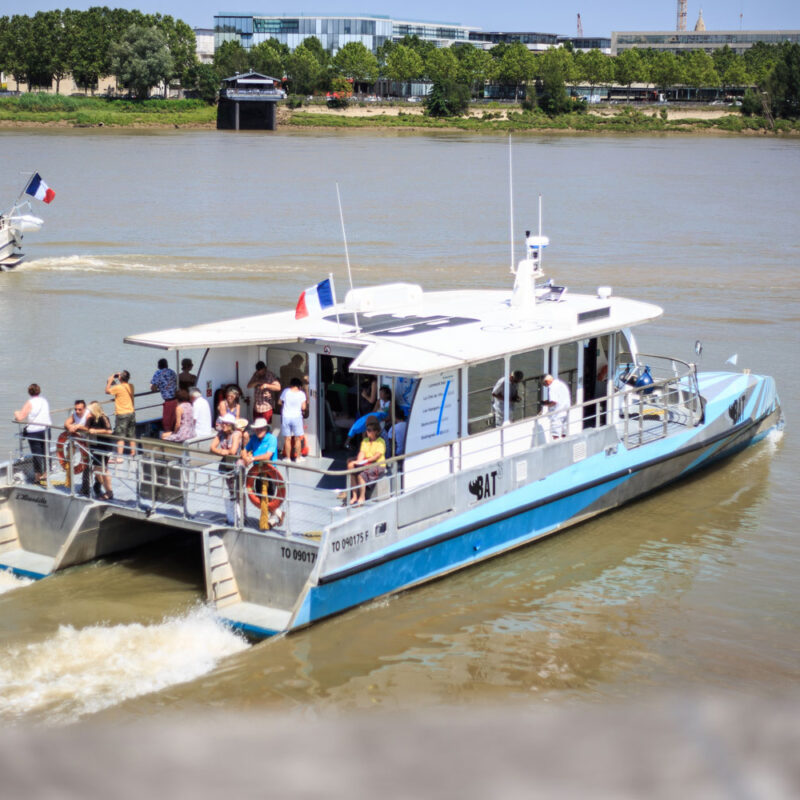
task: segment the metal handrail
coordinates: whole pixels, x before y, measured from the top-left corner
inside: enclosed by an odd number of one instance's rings
[[[183,506],[176,512],[174,502],[168,502],[173,512],[191,519],[185,488],[191,487],[193,499],[207,497],[219,501],[230,495],[240,511],[235,525],[244,525],[247,499],[244,483],[244,470],[240,467],[233,471],[233,487],[211,467],[218,463],[217,457],[193,445],[146,437],[123,440],[136,443],[136,455],[123,455],[123,463],[127,468],[115,474],[115,480],[134,482],[130,489],[140,508],[149,502],[151,511],[158,507],[158,489],[182,490]],[[667,435],[670,412],[678,408],[687,410],[686,425],[698,425],[702,412],[695,365],[666,358],[673,366],[673,375],[643,387],[623,386],[606,395],[571,405],[567,420],[580,413],[582,420],[595,420],[598,427],[622,424],[621,438],[627,449],[640,446],[647,441]],[[332,496],[348,489],[347,477],[362,472],[363,467],[348,469],[324,469],[314,465],[284,461],[277,465],[288,490],[284,505],[284,528],[291,531],[291,516],[305,517],[304,508],[329,524],[343,513]],[[413,492],[415,487],[405,489],[404,484],[417,471],[445,466],[448,474],[462,470],[463,446],[469,438],[453,440],[411,453],[386,457],[386,468],[390,481],[390,496],[395,498]],[[500,434],[497,443],[491,444],[504,456],[508,448],[524,439],[530,447],[531,435],[529,424],[545,425],[552,412],[541,413],[497,427],[478,433],[484,436],[492,430]],[[91,450],[90,436],[78,434],[69,438],[65,472],[69,491],[75,495],[77,488],[72,466],[77,449]],[[292,479],[292,470],[305,471],[320,477],[344,478],[344,486],[322,488]],[[52,444],[63,428],[52,425],[46,427],[57,434],[51,437],[44,456],[47,460],[47,487],[52,488],[51,473],[58,473]],[[407,459],[435,452],[441,453],[441,458],[421,465],[407,464]],[[111,433],[102,435],[109,456],[116,457],[116,443],[120,439]],[[19,454],[23,454],[23,422],[18,424]],[[660,418],[660,426],[644,423],[648,415]],[[167,470],[163,479],[158,477],[160,468]]]

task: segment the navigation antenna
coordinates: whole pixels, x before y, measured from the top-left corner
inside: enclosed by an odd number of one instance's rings
[[[345,251],[347,270],[350,289],[354,289],[353,284],[346,233],[339,187],[338,181],[336,183],[336,189],[339,212]],[[360,333],[357,311],[354,310],[354,319],[356,331]]]
[[[577,37],[582,39],[583,35],[583,29],[580,12],[577,15]]]
[[[509,166],[509,205],[510,209],[509,216],[510,248],[510,273],[515,275],[514,254],[514,218],[513,195],[513,181],[512,158],[512,137],[509,133],[509,146],[508,150]]]

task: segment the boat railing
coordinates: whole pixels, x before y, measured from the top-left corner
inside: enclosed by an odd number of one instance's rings
[[[273,464],[274,472],[263,481],[253,476],[240,464],[229,473],[220,472],[220,458],[209,452],[210,437],[181,444],[148,436],[126,441],[122,455],[117,452],[117,438],[108,433],[101,444],[86,435],[65,436],[59,448],[58,439],[65,431],[54,424],[47,433],[44,486],[75,495],[94,489],[87,472],[99,444],[106,449],[102,459],[95,456],[96,468],[100,473],[106,459],[112,460],[113,502],[147,512],[216,524],[294,532],[322,531],[359,510],[348,503],[349,481],[361,470],[323,469],[312,460],[303,464],[284,461]],[[622,383],[608,395],[572,405],[567,420],[567,437],[586,429],[615,425],[627,450],[668,435],[670,423],[692,427],[703,417],[694,364],[640,354],[637,365],[649,364],[655,377],[651,384],[638,387]],[[519,454],[549,443],[552,413],[546,406],[542,413],[421,451],[387,458],[387,475],[368,484],[374,501],[411,494],[439,478],[473,468],[481,464]],[[25,452],[24,423],[18,423],[18,443],[7,478],[9,483],[33,482],[33,457]],[[161,408],[160,402],[143,408]]]

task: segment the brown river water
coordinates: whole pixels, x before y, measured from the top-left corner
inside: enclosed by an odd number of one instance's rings
[[[800,142],[755,138],[600,138],[524,137],[513,142],[515,230],[518,244],[526,227],[536,228],[537,194],[544,195],[544,232],[552,238],[544,269],[575,292],[609,284],[616,293],[660,304],[666,315],[639,332],[641,349],[696,361],[707,370],[748,368],[777,377],[787,428],[716,469],[541,543],[408,593],[373,603],[288,637],[252,645],[225,629],[203,605],[201,562],[196,544],[180,537],[136,553],[72,569],[35,584],[0,573],[0,721],[66,723],[82,719],[131,720],[166,711],[412,709],[432,706],[630,701],[668,691],[779,693],[796,687],[800,673],[797,487],[800,460],[794,413],[800,396],[800,219]],[[12,411],[23,403],[28,382],[39,381],[53,408],[100,396],[108,373],[126,367],[143,389],[159,354],[121,344],[126,334],[286,308],[307,287],[333,271],[342,295],[347,281],[335,189],[340,184],[355,284],[408,280],[428,288],[509,286],[508,140],[496,137],[296,133],[223,135],[215,132],[5,132],[0,194],[9,205],[24,180],[19,171],[37,170],[58,195],[52,205],[34,207],[46,226],[25,240],[28,262],[14,273],[0,274],[0,453],[13,448]]]

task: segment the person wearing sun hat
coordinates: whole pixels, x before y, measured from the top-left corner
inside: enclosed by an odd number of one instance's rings
[[[236,517],[236,462],[241,450],[242,434],[236,428],[236,417],[232,414],[228,413],[221,416],[218,421],[221,428],[210,447],[211,452],[222,457],[218,469],[225,476],[228,489],[225,499],[226,520],[229,525],[234,525]]]

